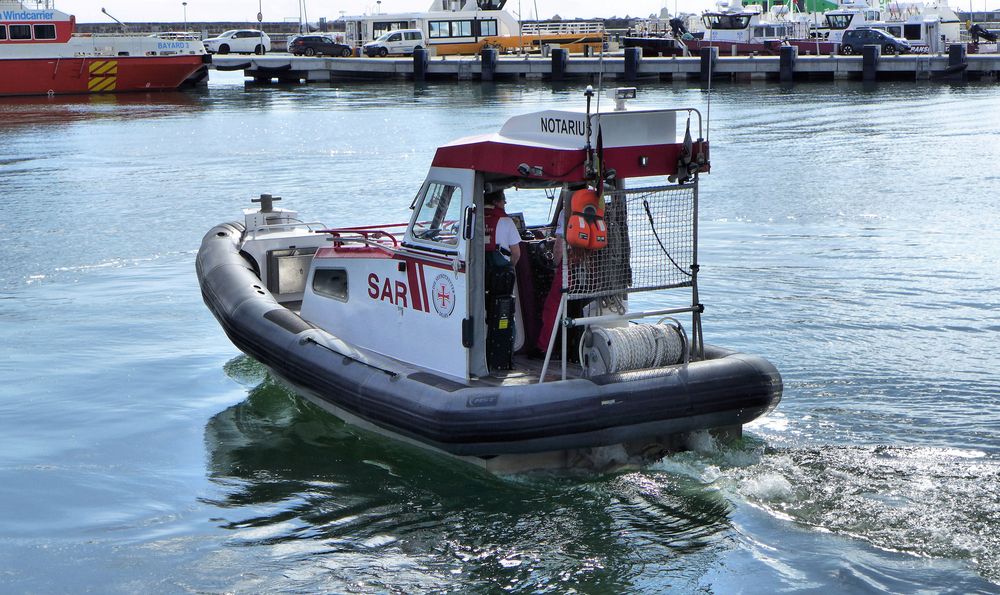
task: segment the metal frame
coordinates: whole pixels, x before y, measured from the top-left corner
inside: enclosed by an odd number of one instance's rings
[[[687,287],[691,288],[691,306],[647,311],[630,312],[620,315],[607,315],[571,318],[566,315],[570,295],[569,291],[568,242],[562,241],[562,273],[561,296],[555,324],[562,328],[561,339],[561,380],[567,379],[568,351],[568,329],[576,327],[587,327],[591,325],[635,320],[644,318],[669,316],[691,312],[692,326],[690,346],[691,354],[685,354],[685,363],[689,355],[695,360],[704,358],[704,347],[701,317],[704,307],[699,301],[698,282],[698,211],[699,207],[698,176],[696,172],[689,182],[656,188],[664,190],[689,188],[693,191],[692,208],[692,258],[690,282],[680,285],[672,285],[656,287],[630,288],[616,290],[610,293],[634,293]],[[539,383],[545,382],[555,343],[556,331],[555,327],[550,335],[542,369],[539,378]],[[561,216],[565,218],[569,208],[569,196],[564,198]],[[621,189],[622,195],[630,191]],[[632,192],[648,189],[633,189]]]

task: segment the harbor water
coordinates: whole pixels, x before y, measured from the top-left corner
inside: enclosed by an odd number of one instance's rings
[[[719,444],[706,435],[692,436],[690,450],[652,463],[606,473],[572,472],[495,476],[458,462],[353,428],[295,396],[232,346],[201,300],[193,263],[203,234],[216,223],[237,219],[252,197],[268,191],[309,219],[339,226],[403,221],[436,147],[457,137],[494,132],[511,115],[550,107],[583,106],[580,86],[383,83],[246,87],[240,75],[215,73],[207,90],[167,94],[0,99],[0,524],[0,592],[660,593],[667,592],[1000,592],[1000,373],[1000,88],[993,84],[853,83],[720,85],[708,90],[679,84],[643,84],[632,107],[691,106],[708,116],[713,172],[702,179],[700,230],[701,291],[706,341],[768,357],[784,374],[785,396],[776,411],[747,427],[741,442]],[[534,210],[511,192],[507,210]]]

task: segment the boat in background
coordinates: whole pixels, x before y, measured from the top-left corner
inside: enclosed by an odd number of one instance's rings
[[[485,48],[495,48],[501,53],[540,53],[545,46],[558,46],[572,53],[597,52],[604,48],[606,34],[603,21],[548,21],[520,22],[503,9],[507,0],[435,0],[430,8],[424,12],[359,15],[342,17],[346,27],[345,37],[349,45],[359,48],[390,31],[413,29],[421,30],[428,50],[435,55],[475,55]]]
[[[887,20],[880,9],[872,7],[863,0],[842,0],[835,9],[810,15],[792,11],[785,5],[773,5],[767,13],[760,4],[743,5],[740,0],[721,1],[716,11],[707,12],[701,17],[706,28],[701,39],[684,40],[676,32],[625,39],[625,47],[641,47],[646,56],[695,55],[702,47],[718,47],[720,56],[739,55],[778,55],[781,46],[796,46],[802,55],[827,55],[840,53],[840,45],[846,31],[862,28],[878,29],[907,42],[919,53],[942,52],[950,44],[963,42],[961,24],[955,12],[945,4],[895,4]],[[970,53],[977,50],[970,44]]]
[[[718,47],[719,56],[778,55],[782,46],[794,41],[809,42],[809,25],[804,15],[792,11],[785,5],[776,5],[765,11],[761,5],[753,4],[744,6],[741,0],[719,0],[716,10],[705,12],[701,19],[706,30],[699,36],[680,36],[676,30],[657,36],[626,37],[623,41],[624,47],[640,47],[647,56],[669,56],[696,55],[703,47]],[[812,40],[811,45],[815,46],[818,41]],[[824,47],[828,51],[832,48]]]
[[[187,36],[87,35],[75,34],[76,18],[53,8],[31,9],[18,0],[0,0],[0,96],[42,95],[175,90],[197,74],[211,60],[201,41]]]
[[[812,29],[811,36],[816,41],[839,45],[846,31],[864,27],[881,30],[911,44],[916,52],[942,52],[946,45],[963,41],[961,23],[956,13],[945,4],[935,3],[923,5],[911,3],[894,3],[886,19],[880,9],[870,6],[863,0],[842,0],[837,8],[823,13],[822,25]]]

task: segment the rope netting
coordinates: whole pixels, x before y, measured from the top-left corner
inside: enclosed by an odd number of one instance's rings
[[[696,263],[695,244],[696,193],[694,184],[606,191],[604,220],[607,226],[607,246],[599,250],[571,249],[569,256],[569,299],[591,298],[633,292],[692,286],[692,265]]]

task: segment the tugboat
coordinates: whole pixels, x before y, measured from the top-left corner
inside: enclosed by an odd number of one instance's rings
[[[701,114],[695,109],[626,109],[635,88],[614,89],[614,109],[590,110],[594,91],[587,87],[585,110],[554,109],[511,117],[496,134],[461,139],[439,148],[411,206],[410,221],[393,226],[329,227],[274,205],[280,198],[263,193],[237,222],[216,225],[205,236],[197,257],[197,272],[204,300],[235,346],[270,369],[300,394],[347,422],[499,471],[603,465],[653,458],[682,447],[688,433],[705,430],[738,437],[744,424],[771,411],[780,401],[783,381],[775,367],[762,358],[708,345],[703,341],[698,281],[698,222],[699,176],[710,171],[709,144],[702,136]],[[502,248],[497,220],[509,218],[517,231],[507,251]],[[524,206],[525,213],[506,213],[497,198],[502,192]],[[525,221],[530,211],[540,215],[537,222]]]
[[[0,96],[45,95],[174,90],[190,79],[205,75],[210,58],[199,39],[162,36],[106,36],[74,34],[76,23],[74,17],[53,8],[28,9],[18,0],[0,0],[0,86]]]

